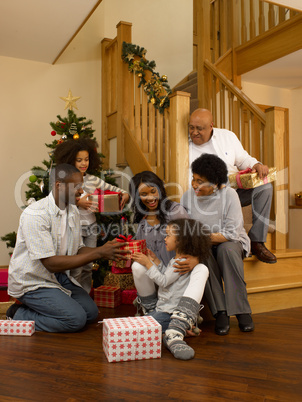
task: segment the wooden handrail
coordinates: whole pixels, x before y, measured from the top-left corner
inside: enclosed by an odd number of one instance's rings
[[[237,97],[237,99],[241,101],[249,111],[253,113],[264,125],[266,120],[266,119],[265,115],[260,108],[256,105],[238,88],[229,80],[211,63],[207,60],[205,60],[205,67],[215,75],[224,86]]]

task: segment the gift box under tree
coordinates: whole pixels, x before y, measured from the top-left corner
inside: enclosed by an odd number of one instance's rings
[[[103,350],[109,362],[113,362],[137,360],[160,358],[161,356],[161,349],[162,329],[160,324],[151,316],[145,316],[141,317],[131,317],[107,319],[103,319]]]
[[[239,173],[229,175],[229,179],[230,185],[233,188],[249,189],[257,187],[275,181],[276,179],[277,170],[275,166],[269,169],[269,173],[264,179],[260,179],[257,172],[251,173],[253,169],[248,169],[237,172]]]
[[[134,289],[135,287],[134,281],[132,273],[122,274],[114,274],[110,272],[108,272],[105,277],[104,280],[104,285],[108,286],[112,286],[119,287],[122,291],[126,289]]]
[[[137,290],[135,289],[126,289],[121,292],[121,303],[124,304],[133,304],[133,301],[136,299],[137,295]]]
[[[10,299],[10,297],[7,292],[8,286],[8,268],[1,268],[0,271],[0,301],[3,302],[8,302]]]
[[[94,289],[94,300],[97,306],[102,307],[108,307],[113,308],[119,306],[121,303],[121,291],[120,287],[106,286],[101,286],[99,287]]]

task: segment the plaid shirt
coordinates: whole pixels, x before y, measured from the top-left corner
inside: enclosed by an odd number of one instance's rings
[[[52,193],[47,197],[28,206],[21,215],[16,244],[9,266],[8,294],[16,298],[23,296],[26,292],[33,291],[41,287],[54,288],[58,288],[70,296],[70,291],[62,287],[57,280],[55,274],[47,270],[42,263],[40,259],[60,255],[61,235],[61,215],[60,210],[56,205]],[[77,207],[73,205],[69,205],[68,209],[67,226],[67,255],[76,255],[79,249],[83,246],[80,229],[80,221]],[[70,271],[65,271],[68,275]]]

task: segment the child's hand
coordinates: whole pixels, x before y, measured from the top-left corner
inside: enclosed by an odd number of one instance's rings
[[[154,252],[149,249],[147,250],[147,254],[149,258],[154,264],[158,265],[160,264],[160,260],[159,260]]]
[[[120,210],[124,210],[123,209],[126,203],[128,203],[130,196],[128,193],[123,193],[121,198],[120,205]]]
[[[93,212],[97,212],[98,210],[98,203],[93,201],[89,199],[90,195],[91,194],[87,194],[82,197],[81,197],[77,203],[77,206],[89,211]]]
[[[144,266],[148,269],[150,269],[153,264],[151,260],[148,257],[148,256],[140,252],[134,252],[132,255],[132,259],[137,262]]]

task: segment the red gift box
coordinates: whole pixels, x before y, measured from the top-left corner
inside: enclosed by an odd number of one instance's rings
[[[162,329],[160,324],[151,316],[144,316],[142,317],[130,317],[107,319],[103,319],[103,350],[109,362],[113,362],[161,358],[161,349]]]
[[[0,271],[0,301],[2,302],[6,302],[10,300],[10,297],[7,292],[8,282],[8,268],[1,268]]]
[[[132,240],[132,236],[130,235],[126,237],[127,236],[120,235],[116,240],[120,242],[126,242],[126,245],[123,246],[119,249],[124,250],[129,250],[132,252],[130,253],[136,252],[140,252],[144,254],[147,254],[147,250],[146,241],[145,239],[139,240]],[[115,268],[130,268],[132,263],[131,259],[127,260],[114,261],[110,260],[110,265]],[[130,269],[129,272],[131,272]]]
[[[91,200],[98,203],[98,212],[105,213],[115,213],[120,212],[120,208],[121,192],[115,192],[107,190],[96,189],[95,192],[88,198]]]
[[[0,271],[0,286],[8,286],[8,268],[1,268]]]
[[[109,260],[109,265],[111,265],[111,272],[115,274],[119,274],[132,273],[131,265],[130,267],[121,268],[116,266],[113,266],[113,262],[115,264],[120,262],[121,261],[116,262],[111,260]]]
[[[0,320],[0,335],[14,335],[31,336],[35,331],[35,322],[33,321],[8,320]]]
[[[126,289],[121,292],[121,298],[122,304],[133,304],[133,302],[137,296],[137,290],[135,289]]]
[[[119,287],[109,286],[101,286],[99,287],[94,289],[94,300],[97,306],[102,307],[108,307],[113,308],[119,306],[121,303],[121,290]]]

